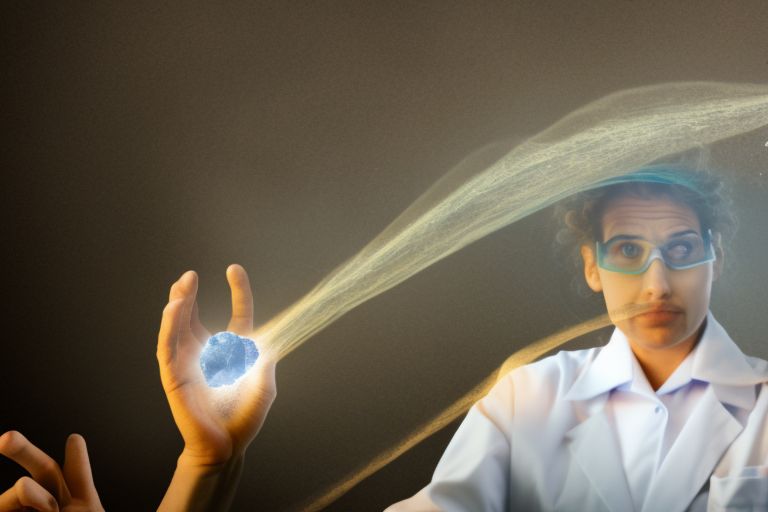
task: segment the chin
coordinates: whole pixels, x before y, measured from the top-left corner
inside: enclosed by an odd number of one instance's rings
[[[691,346],[691,349],[698,341],[697,330],[692,333],[679,332],[655,333],[652,335],[648,335],[637,338],[643,340],[643,344],[651,348],[657,348],[661,349],[666,348],[671,348],[689,341],[692,337],[696,338]]]
[[[637,345],[650,349],[662,349],[674,347],[686,339],[685,334],[676,329],[659,327],[652,329],[646,329],[638,330],[627,336],[629,340],[636,340]]]

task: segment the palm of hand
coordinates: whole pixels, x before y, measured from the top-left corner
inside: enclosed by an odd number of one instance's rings
[[[256,363],[241,383],[236,397],[226,408],[218,407],[210,389],[206,383],[199,365],[200,352],[210,333],[199,321],[196,302],[197,278],[195,272],[186,272],[171,288],[169,302],[164,311],[158,342],[158,358],[162,382],[176,423],[184,439],[185,447],[180,460],[200,467],[225,463],[234,455],[241,454],[259,430],[276,395],[274,376],[275,362],[268,351],[262,350]],[[253,331],[252,297],[247,275],[240,265],[231,265],[226,272],[232,293],[232,315],[227,330],[243,336],[251,336]]]

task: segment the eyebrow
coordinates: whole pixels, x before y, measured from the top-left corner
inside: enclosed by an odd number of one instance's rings
[[[702,235],[695,230],[693,229],[688,229],[682,231],[676,232],[670,235],[669,238],[672,238],[689,234],[694,234],[700,236]]]
[[[621,240],[647,240],[639,235],[629,235],[619,234],[602,243],[606,244],[614,241]],[[688,229],[686,230],[680,231],[673,233],[666,238],[669,240],[678,237],[684,236],[690,234],[701,236],[696,230],[692,229]]]

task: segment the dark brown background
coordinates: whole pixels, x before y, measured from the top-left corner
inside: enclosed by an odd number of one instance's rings
[[[579,2],[91,2],[4,2],[2,6],[3,147],[3,338],[0,429],[16,428],[60,458],[66,434],[77,430],[88,439],[97,485],[108,510],[151,510],[159,502],[181,446],[159,383],[154,355],[157,326],[170,282],[189,267],[200,272],[202,317],[214,329],[224,326],[229,305],[223,270],[235,261],[250,269],[259,320],[265,320],[302,295],[333,268],[352,255],[460,158],[494,140],[533,135],[576,107],[620,88],[676,80],[768,82],[768,1],[611,1]],[[235,509],[286,510],[369,460],[480,381],[517,347],[600,312],[600,301],[579,298],[569,288],[568,272],[551,257],[548,210],[478,242],[353,311],[285,359],[278,369],[279,395],[266,426],[250,450]],[[768,134],[764,129],[713,147],[713,163],[732,177],[742,224],[725,277],[717,286],[712,310],[747,351],[766,357],[765,277]],[[328,510],[378,510],[417,491],[427,480],[455,424],[364,482]],[[0,467],[0,484],[9,487],[22,472],[6,460]]]

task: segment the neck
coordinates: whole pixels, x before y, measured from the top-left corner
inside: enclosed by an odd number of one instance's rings
[[[657,348],[649,348],[630,342],[632,350],[649,383],[655,392],[661,387],[695,347],[700,338],[705,326],[706,320],[691,336],[671,347]]]

